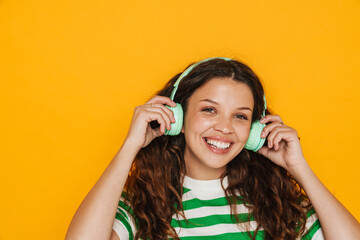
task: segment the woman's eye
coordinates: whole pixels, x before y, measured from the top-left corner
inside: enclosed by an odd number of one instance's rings
[[[247,118],[243,115],[239,114],[235,116],[236,118],[243,119],[247,120]]]
[[[203,109],[202,110],[202,111],[209,112],[214,112],[214,109],[212,108],[205,108]]]

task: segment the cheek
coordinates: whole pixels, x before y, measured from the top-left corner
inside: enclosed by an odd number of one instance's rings
[[[249,136],[250,132],[250,126],[240,126],[242,127],[237,128],[237,134],[238,136],[242,136],[242,138],[246,138],[246,140]]]
[[[189,117],[186,122],[185,124],[186,128],[188,128],[192,130],[192,131],[203,130],[209,128],[213,125],[213,121],[211,119],[197,116],[195,115],[196,116]]]

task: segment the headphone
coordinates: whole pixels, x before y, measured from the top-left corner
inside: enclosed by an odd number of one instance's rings
[[[255,152],[259,150],[263,146],[265,142],[265,138],[260,137],[262,131],[266,124],[258,122],[260,120],[256,120],[251,126],[249,137],[246,143],[244,148]],[[183,124],[183,117],[184,115],[182,106],[177,102],[175,107],[165,106],[168,108],[174,113],[175,123],[171,123],[171,130],[165,129],[165,135],[169,135],[173,136],[178,135],[181,131]],[[195,63],[188,67],[179,77],[173,86],[175,86],[171,94],[170,98],[173,102],[176,91],[181,80],[191,72],[195,67],[204,62],[214,59],[222,59],[226,61],[230,61],[234,59],[222,57],[215,57],[211,58],[208,58]],[[265,94],[264,96],[264,110],[261,117],[265,117],[266,103]]]

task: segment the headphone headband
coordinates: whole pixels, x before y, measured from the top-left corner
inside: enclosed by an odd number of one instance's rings
[[[222,59],[228,61],[234,60],[233,59],[222,57],[211,57],[213,58],[208,58],[197,62],[188,67],[179,77],[175,83],[174,84],[174,89],[170,97],[171,100],[175,100],[173,99],[177,90],[179,84],[181,80],[191,72],[195,67],[204,62],[214,59]]]
[[[224,57],[210,57],[212,58],[207,58],[202,60],[195,63],[190,66],[182,73],[174,84],[174,88],[170,96],[170,99],[174,101],[174,97],[176,92],[178,88],[178,86],[182,79],[188,75],[195,67],[204,62],[215,59],[222,59],[226,61],[230,61],[235,59],[233,59]],[[266,108],[267,108],[265,94],[264,96],[264,110],[262,114],[262,117],[264,117]]]

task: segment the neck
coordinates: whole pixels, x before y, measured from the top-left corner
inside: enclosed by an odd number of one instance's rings
[[[209,180],[220,179],[222,174],[223,174],[226,169],[226,166],[225,166],[221,168],[207,168],[203,166],[197,166],[201,164],[188,163],[185,159],[186,171],[186,175],[194,179],[201,180]]]

